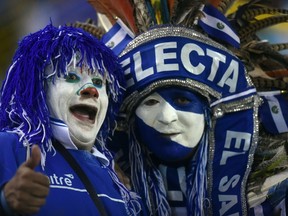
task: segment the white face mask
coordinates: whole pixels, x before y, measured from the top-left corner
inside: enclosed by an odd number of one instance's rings
[[[47,103],[50,111],[51,117],[59,119],[66,123],[69,129],[70,136],[75,145],[80,149],[90,150],[94,144],[96,137],[105,118],[108,106],[108,97],[106,91],[105,79],[97,72],[92,74],[85,69],[81,69],[80,67],[69,66],[68,69],[66,78],[60,77],[55,77],[55,83],[53,84],[51,80],[47,82],[48,89],[47,90]]]
[[[204,120],[204,114],[203,103],[198,99],[196,95],[189,91],[175,88],[171,88],[167,89],[163,89],[153,93],[143,100],[136,110],[136,117],[145,123],[139,123],[137,128],[143,136],[139,139],[145,140],[145,143],[151,151],[161,158],[161,157],[166,158],[180,159],[175,154],[179,153],[179,157],[183,157],[197,147],[198,144],[203,134],[205,125]],[[160,135],[154,135],[161,138],[153,138],[146,132],[153,133],[149,128],[153,128]],[[145,135],[145,130],[147,138]]]

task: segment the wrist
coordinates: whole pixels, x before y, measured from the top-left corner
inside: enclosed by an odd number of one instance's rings
[[[5,216],[17,216],[17,214],[15,214],[9,206],[6,199],[4,192],[4,187],[3,187],[0,192],[0,211],[2,214],[3,212]]]

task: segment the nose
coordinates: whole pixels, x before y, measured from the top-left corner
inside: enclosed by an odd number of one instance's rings
[[[86,97],[94,97],[98,98],[99,96],[99,94],[96,88],[94,87],[88,87],[80,91],[80,95]]]
[[[158,114],[156,118],[157,118],[157,120],[163,124],[169,124],[178,120],[178,116],[175,109],[168,103],[166,101],[162,106],[162,108],[160,112]]]

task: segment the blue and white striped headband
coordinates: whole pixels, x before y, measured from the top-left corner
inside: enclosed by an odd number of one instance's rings
[[[133,109],[142,98],[157,88],[174,85],[194,90],[207,97],[212,105],[233,98],[238,99],[256,92],[242,62],[226,48],[198,32],[188,28],[168,26],[164,27],[159,27],[146,32],[140,35],[130,42],[121,54],[120,59],[125,75],[127,84],[126,88],[126,98],[122,107],[125,111]]]

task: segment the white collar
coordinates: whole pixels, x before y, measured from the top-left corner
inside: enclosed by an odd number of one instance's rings
[[[78,150],[77,146],[75,145],[71,139],[69,132],[69,129],[66,124],[62,121],[61,120],[50,117],[50,121],[53,135],[53,137],[59,141],[66,149],[71,149]],[[100,162],[106,166],[108,166],[109,165],[109,161],[107,157],[103,154],[94,146],[93,145],[91,153],[100,160]]]

